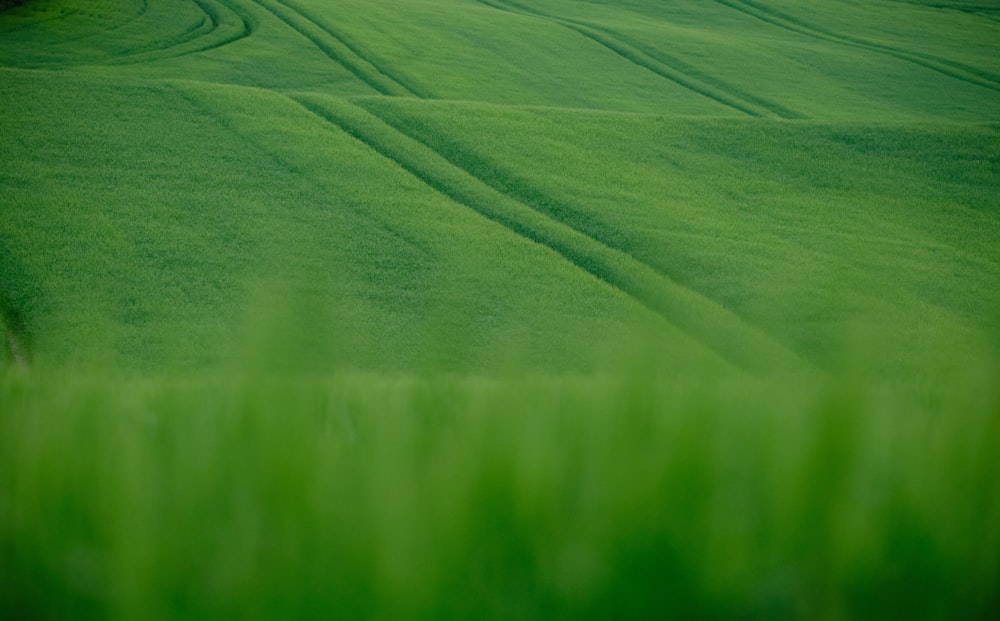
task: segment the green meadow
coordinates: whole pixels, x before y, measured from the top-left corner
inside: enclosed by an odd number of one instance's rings
[[[18,619],[996,619],[1000,609],[1000,1],[979,0],[4,0],[0,9],[0,618]]]

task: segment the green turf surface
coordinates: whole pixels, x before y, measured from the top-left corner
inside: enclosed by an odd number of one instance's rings
[[[738,617],[763,618],[991,618],[1000,606],[998,480],[988,458],[1000,444],[996,382],[1000,345],[1000,3],[879,0],[34,0],[0,4],[0,491],[0,607],[20,618],[581,618]]]

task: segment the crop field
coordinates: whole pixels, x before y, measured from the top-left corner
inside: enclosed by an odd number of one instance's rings
[[[996,619],[1000,613],[1000,0],[0,0],[0,619]]]

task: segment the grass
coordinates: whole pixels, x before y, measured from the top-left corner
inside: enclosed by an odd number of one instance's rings
[[[1000,479],[990,461],[1000,446],[1000,236],[1000,9],[987,2],[716,0],[586,2],[578,0],[33,0],[0,7],[0,491],[0,608],[19,619],[155,618],[996,618],[1000,606]]]
[[[984,334],[997,334],[995,213],[997,135],[992,127],[941,127],[918,124],[855,125],[833,122],[711,121],[564,113],[545,110],[477,108],[461,105],[369,100],[361,104],[493,187],[591,237],[630,255],[662,276],[734,311],[734,320],[756,325],[790,350],[823,368],[837,368],[853,337],[887,345],[870,364],[890,370],[936,357],[934,353],[963,341],[974,348]],[[719,327],[705,325],[705,333],[720,334]],[[950,288],[962,281],[962,292]]]
[[[647,618],[677,614],[701,618],[882,618],[902,613],[911,618],[989,618],[997,608],[1000,478],[991,463],[1000,444],[1000,396],[989,377],[964,376],[948,386],[911,389],[862,382],[802,383],[776,394],[770,381],[742,380],[681,385],[638,372],[627,378],[570,377],[413,379],[355,375],[319,380],[229,377],[167,382],[64,375],[56,391],[51,377],[7,376],[2,387],[4,402],[15,407],[2,418],[4,604],[18,618],[307,618],[338,615],[351,618]]]

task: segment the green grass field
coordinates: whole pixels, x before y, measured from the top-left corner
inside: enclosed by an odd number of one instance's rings
[[[461,619],[852,618],[992,619],[1000,615],[1000,226],[1000,1],[870,0],[30,0],[0,3],[0,609],[10,619]]]

